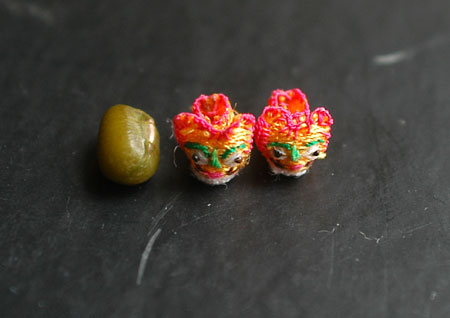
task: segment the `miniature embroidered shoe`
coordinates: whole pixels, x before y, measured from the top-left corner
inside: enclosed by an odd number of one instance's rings
[[[175,116],[173,122],[175,135],[178,143],[190,160],[192,172],[198,179],[208,184],[215,185],[223,184],[235,177],[242,168],[248,164],[252,148],[255,117],[250,114],[240,114],[232,108],[228,98],[222,94],[214,94],[209,96],[203,95],[199,96],[192,105],[192,113],[181,113]]]
[[[273,91],[271,96],[268,101],[268,105],[264,109],[256,124],[255,135],[256,144],[258,148],[267,160],[273,173],[299,177],[306,173],[316,159],[324,159],[326,156],[326,152],[331,134],[331,127],[333,120],[329,112],[321,106],[310,113],[309,105],[305,94],[299,89],[292,89],[287,91],[279,90]]]

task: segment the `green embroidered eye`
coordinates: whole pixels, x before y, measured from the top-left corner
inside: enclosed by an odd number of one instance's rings
[[[325,141],[321,139],[316,140],[318,141],[312,141],[307,143],[305,146],[308,147],[315,145],[319,143],[324,143]]]
[[[293,161],[297,161],[301,156],[295,145],[288,144],[286,143],[272,142],[268,144],[267,145],[267,146],[272,147],[279,147],[284,148],[291,151],[291,160]],[[276,158],[280,158],[284,155],[285,155],[281,150],[274,148],[274,155]]]
[[[208,150],[208,147],[202,145],[198,143],[190,142],[188,142],[184,144],[184,147],[190,149],[195,149],[200,150],[204,153],[207,158],[208,156],[209,158],[210,154]]]
[[[241,162],[242,164],[243,159],[244,158],[240,155],[234,159],[234,163],[240,164]]]
[[[289,150],[291,149],[291,145],[286,143],[272,142],[266,145],[269,147],[280,147],[285,148]]]
[[[192,158],[195,163],[198,163],[200,161],[200,157],[196,154],[194,154],[193,153]]]
[[[278,149],[274,148],[273,153],[275,158],[280,158],[284,156],[285,154]]]
[[[236,152],[237,149],[245,149],[246,147],[246,145],[245,144],[241,144],[241,145],[227,149],[221,156],[222,159],[226,159],[229,155],[235,152]]]
[[[191,153],[191,158],[194,164],[195,163],[197,165],[207,165],[208,163],[208,159],[205,155],[203,151],[197,149],[193,149]]]

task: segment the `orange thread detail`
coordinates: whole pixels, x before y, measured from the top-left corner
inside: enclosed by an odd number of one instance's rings
[[[180,113],[173,119],[175,136],[179,145],[183,149],[190,160],[192,168],[197,176],[204,181],[203,177],[207,179],[218,179],[210,183],[220,184],[222,179],[226,182],[231,178],[225,177],[234,175],[247,164],[252,148],[255,117],[250,114],[241,114],[233,109],[229,100],[224,94],[213,94],[208,96],[204,95],[199,96],[194,102],[192,106],[192,113]],[[195,157],[197,149],[189,148],[184,146],[189,143],[190,144],[194,143],[206,148],[210,157],[202,161]],[[231,162],[224,154],[229,153],[231,149],[239,149],[239,153],[237,153],[235,162]]]
[[[268,105],[264,109],[256,124],[255,135],[256,144],[258,148],[266,158],[271,166],[272,170],[283,171],[285,172],[276,172],[291,175],[298,175],[307,171],[315,159],[308,151],[312,145],[318,154],[316,158],[321,159],[326,156],[326,152],[331,135],[330,131],[333,120],[330,114],[325,108],[321,107],[316,109],[311,113],[306,95],[299,89],[293,89],[285,91],[279,89],[274,91],[268,101]],[[291,156],[279,152],[274,156],[274,145],[281,144],[286,145],[286,150],[281,151],[291,151]],[[292,153],[293,148],[299,151],[299,155]]]

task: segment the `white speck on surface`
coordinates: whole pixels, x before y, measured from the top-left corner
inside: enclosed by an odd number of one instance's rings
[[[295,76],[300,74],[300,68],[297,66],[295,66],[291,68],[291,74]]]
[[[405,126],[406,124],[406,120],[402,119],[398,119],[398,123],[402,126]]]
[[[208,203],[207,206],[210,207],[211,205],[211,203]]]
[[[18,288],[14,286],[12,286],[9,288],[10,292],[11,292],[17,295],[18,293]]]
[[[432,291],[430,295],[430,300],[434,301],[436,299],[437,293],[436,291]]]
[[[160,227],[151,237],[144,250],[141,256],[140,265],[139,265],[137,277],[136,284],[139,285],[141,284],[148,258],[152,250],[152,248],[157,238],[161,232],[161,231]]]

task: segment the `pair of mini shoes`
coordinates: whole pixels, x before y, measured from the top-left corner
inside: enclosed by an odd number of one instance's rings
[[[325,158],[330,137],[333,120],[329,112],[325,108],[320,107],[311,112],[305,94],[299,89],[293,89],[285,91],[279,89],[272,92],[267,105],[257,120],[252,114],[241,114],[233,109],[228,98],[224,94],[201,95],[194,102],[192,106],[192,113],[179,113],[173,120],[175,136],[179,145],[183,149],[190,161],[193,174],[200,180],[208,184],[215,185],[224,184],[237,175],[240,170],[248,164],[253,144],[253,136],[258,149],[266,159],[273,173],[297,177],[301,176],[307,172],[315,160]]]

